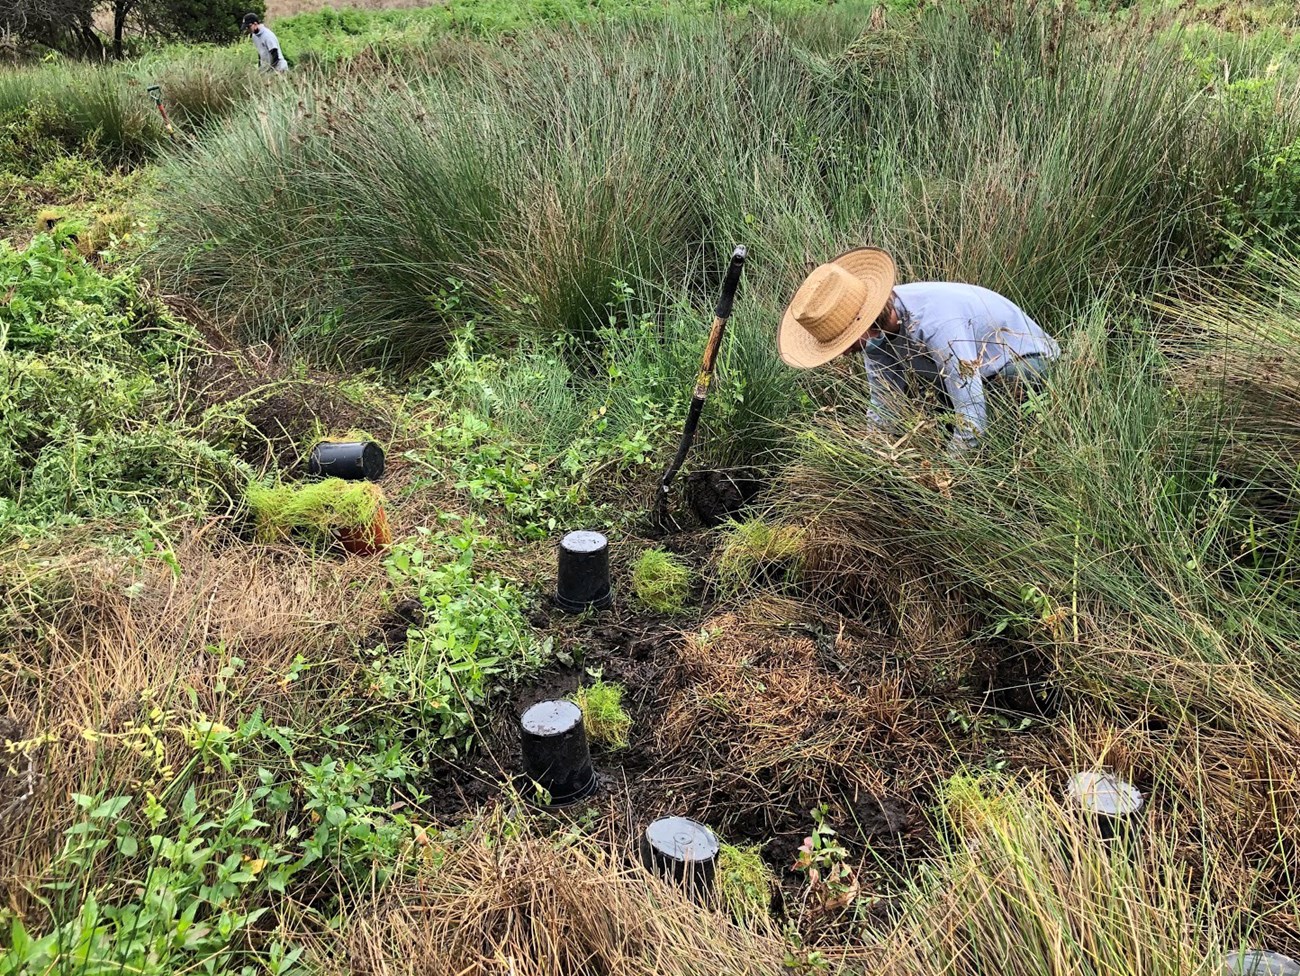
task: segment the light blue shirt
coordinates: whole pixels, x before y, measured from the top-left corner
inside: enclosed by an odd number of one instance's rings
[[[974,444],[987,425],[984,383],[1010,365],[1030,356],[1054,361],[1060,354],[1059,345],[1016,305],[999,294],[980,286],[943,282],[920,282],[898,285],[894,289],[901,320],[901,329],[878,345],[864,350],[874,420],[880,427],[896,428],[898,398],[905,393],[908,367],[927,379],[942,385],[958,418],[951,447],[957,452]]]
[[[251,33],[251,37],[258,54],[260,68],[264,71],[271,71],[284,72],[289,69],[276,35],[267,26],[261,25],[258,31]],[[279,59],[273,64],[271,51],[279,51]]]

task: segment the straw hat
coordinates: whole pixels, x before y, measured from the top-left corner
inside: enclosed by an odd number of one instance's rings
[[[895,263],[887,252],[879,248],[865,247],[849,251],[816,268],[796,291],[784,313],[778,333],[778,351],[783,361],[796,368],[811,368],[825,364],[843,353],[866,332],[886,305],[895,282]]]

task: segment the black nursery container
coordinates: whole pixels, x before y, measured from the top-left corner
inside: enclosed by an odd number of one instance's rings
[[[360,480],[377,481],[382,477],[385,467],[385,456],[381,447],[373,441],[355,442],[320,442],[311,452],[308,463],[308,473],[313,476],[340,478],[344,480]]]
[[[1225,962],[1223,972],[1226,976],[1300,976],[1300,963],[1282,954],[1252,949],[1230,953]]]
[[[603,534],[592,531],[573,531],[564,536],[559,547],[557,576],[556,603],[566,612],[579,613],[589,609],[606,609],[612,605],[613,597],[610,575],[608,540]]]
[[[649,870],[663,878],[685,885],[693,892],[709,892],[713,886],[719,849],[717,838],[709,828],[693,820],[682,817],[666,817],[655,821],[646,828],[640,843],[642,861]]]
[[[575,803],[594,792],[597,781],[589,750],[581,709],[573,702],[561,700],[539,702],[529,708],[521,717],[521,744],[524,769],[528,779],[540,785],[550,796],[549,807],[560,807]]]
[[[1122,779],[1097,771],[1084,771],[1071,776],[1066,789],[1067,798],[1081,811],[1095,820],[1103,837],[1108,839],[1130,834],[1137,824],[1144,800],[1140,791]]]

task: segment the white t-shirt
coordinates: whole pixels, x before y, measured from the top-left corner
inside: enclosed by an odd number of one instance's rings
[[[259,29],[251,34],[252,39],[258,54],[260,68],[265,71],[273,70],[283,72],[288,70],[288,65],[275,34],[266,25],[261,25]],[[274,49],[279,51],[279,60],[273,65],[271,53]]]

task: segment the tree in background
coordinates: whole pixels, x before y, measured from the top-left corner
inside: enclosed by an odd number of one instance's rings
[[[226,42],[238,39],[242,15],[249,12],[264,16],[265,0],[0,0],[0,29],[24,44],[50,48],[75,57],[103,57],[107,52],[118,58],[125,56],[128,38],[136,36],[172,40]],[[96,17],[101,14],[100,23],[111,24],[111,39],[108,45],[96,27]]]
[[[45,47],[80,57],[102,57],[105,52],[102,38],[95,28],[94,17],[99,0],[0,0],[0,31],[11,36],[21,44]]]

